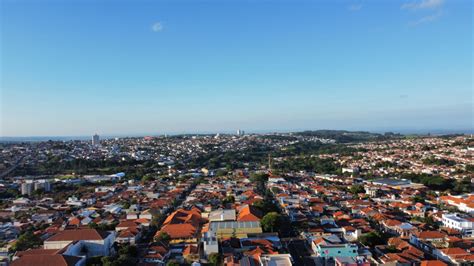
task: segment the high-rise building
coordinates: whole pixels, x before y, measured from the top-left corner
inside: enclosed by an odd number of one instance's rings
[[[100,139],[98,134],[96,134],[92,136],[92,145],[96,146],[100,145]]]
[[[26,180],[22,183],[20,188],[22,196],[23,195],[27,195],[31,196],[34,190],[35,191],[41,189],[47,192],[51,191],[51,184],[48,180],[42,179],[40,180],[34,180],[36,181],[30,180]]]
[[[24,195],[31,195],[33,191],[34,187],[34,185],[32,181],[31,180],[27,180],[21,184],[21,194]]]
[[[41,179],[43,180],[37,180],[34,184],[34,190],[42,189],[46,192],[52,191],[51,190],[51,185],[49,181],[47,180]]]

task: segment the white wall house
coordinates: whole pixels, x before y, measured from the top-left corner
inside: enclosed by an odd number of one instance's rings
[[[81,248],[81,252],[86,253],[87,257],[98,256],[108,256],[112,251],[112,246],[115,240],[115,232],[102,232],[95,229],[80,229],[76,230],[67,230],[61,231],[44,241],[44,249],[61,249],[76,241],[82,244]],[[79,255],[78,253],[73,255]]]
[[[443,226],[446,227],[454,229],[459,231],[462,232],[463,236],[468,237],[474,237],[474,219],[469,219],[461,217],[460,217],[456,214],[443,214],[442,217]]]

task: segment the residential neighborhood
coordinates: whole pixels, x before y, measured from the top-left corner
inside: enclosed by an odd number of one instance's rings
[[[5,168],[16,166],[12,173],[26,173],[21,175],[7,175],[2,182],[1,223],[2,265],[249,265],[474,265],[474,204],[471,138],[467,136],[402,138],[340,144],[333,140],[316,137],[278,134],[271,137],[262,135],[243,136],[151,137],[127,140],[117,139],[102,141],[100,145],[92,146],[86,142],[2,143],[2,162]],[[260,157],[230,159],[224,163],[204,161],[201,152],[227,160],[228,150],[243,153],[255,145],[266,152]],[[51,160],[64,165],[65,169],[42,169]],[[317,148],[295,154],[288,150],[318,144]],[[79,170],[92,169],[89,173],[66,173],[71,166]],[[119,173],[101,172],[97,167],[124,171]],[[186,168],[198,162],[202,163],[201,167]],[[82,159],[86,168],[74,164]],[[216,148],[223,157],[212,153]]]

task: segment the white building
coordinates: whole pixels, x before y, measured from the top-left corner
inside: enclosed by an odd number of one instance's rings
[[[213,253],[218,253],[219,251],[219,244],[217,236],[215,231],[211,230],[208,231],[202,234],[201,242],[203,243],[203,249],[206,256],[208,256]]]
[[[87,257],[100,256],[109,256],[112,251],[112,246],[115,240],[115,232],[104,232],[93,229],[80,229],[76,230],[67,230],[61,231],[49,238],[44,241],[44,249],[61,249],[66,247],[72,243],[78,242],[82,244],[82,252],[86,253]]]
[[[34,190],[42,189],[46,192],[52,191],[51,190],[51,185],[49,181],[44,179],[42,179],[34,182]]]
[[[442,217],[443,226],[457,230],[461,232],[462,232],[463,236],[470,237],[474,237],[474,219],[464,218],[460,217],[456,214],[443,214]]]
[[[65,204],[71,206],[82,207],[84,204],[84,202],[80,201],[77,197],[73,196],[71,197],[69,197],[67,201],[66,200]]]
[[[51,191],[51,185],[49,181],[44,179],[40,179],[42,180],[34,180],[36,181],[30,180],[26,180],[22,183],[20,188],[22,196],[23,195],[27,195],[31,196],[32,192],[41,189],[47,192]]]
[[[293,265],[292,261],[291,256],[290,254],[265,254],[260,257],[260,261],[261,265],[266,266],[271,266],[275,265],[282,266],[289,266]]]
[[[235,209],[218,209],[220,210],[215,210],[209,213],[209,221],[235,221],[236,219],[236,214]]]
[[[29,180],[27,180],[21,184],[21,194],[24,195],[31,195],[33,191],[34,187],[33,181]]]

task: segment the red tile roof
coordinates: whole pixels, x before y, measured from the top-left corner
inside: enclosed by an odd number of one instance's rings
[[[464,250],[460,248],[446,248],[441,250],[444,254],[449,255],[468,255],[469,253]]]
[[[238,214],[237,221],[260,221],[261,217],[262,219],[262,214],[259,210],[254,207],[249,205],[245,205],[240,209]]]
[[[416,236],[421,239],[438,239],[446,237],[446,234],[442,232],[436,231],[422,231],[417,233],[416,232]]]
[[[194,238],[198,229],[192,224],[187,223],[183,224],[170,224],[164,225],[160,231],[154,236],[156,236],[161,232],[165,232],[172,238],[170,239],[190,238]]]
[[[79,229],[75,230],[68,230],[60,231],[56,234],[46,240],[47,241],[67,241],[88,240],[102,240],[106,238],[110,233],[93,229]]]
[[[178,209],[167,217],[163,224],[163,225],[172,224],[176,224],[191,223],[195,225],[197,225],[202,222],[200,221],[202,220],[200,211],[196,208],[192,208],[191,210]]]
[[[41,255],[26,255],[12,262],[10,266],[73,266],[77,264],[81,259],[80,257],[56,254],[56,255],[45,254]]]
[[[20,257],[26,255],[52,255],[57,254],[63,249],[43,249],[39,248],[41,249],[31,249],[24,251],[18,251],[15,255],[15,256]]]
[[[447,264],[441,261],[437,260],[424,260],[426,261],[422,261],[420,266],[447,266]]]

